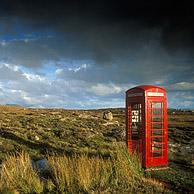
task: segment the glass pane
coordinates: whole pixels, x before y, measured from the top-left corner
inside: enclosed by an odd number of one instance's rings
[[[163,135],[163,102],[152,102],[151,105],[151,136],[152,134],[151,143],[151,153],[152,157],[161,157],[163,153]]]
[[[152,140],[153,145],[154,144],[158,142],[162,142],[162,137],[153,137]]]
[[[162,144],[158,143],[157,144],[153,144],[152,146],[152,150],[155,151],[161,150],[162,148]]]
[[[161,157],[162,155],[162,144],[158,143],[154,143],[156,144],[152,144],[152,150],[151,148],[152,154],[151,152],[152,156],[153,157]]]
[[[163,127],[162,123],[152,123],[152,129],[162,129]]]
[[[152,122],[162,122],[162,115],[152,115]]]
[[[163,112],[162,109],[153,109],[152,112],[153,115],[162,115]]]
[[[163,130],[152,130],[152,136],[162,136],[163,134]]]
[[[162,108],[162,102],[153,102],[152,104],[152,108]]]

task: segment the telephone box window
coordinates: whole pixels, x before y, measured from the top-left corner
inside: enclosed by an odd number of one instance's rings
[[[161,115],[152,115],[152,121],[155,122],[161,122],[162,120],[162,119]]]
[[[152,102],[151,105],[151,123],[151,156],[154,157],[162,157],[163,153],[163,103],[161,102]]]
[[[152,130],[152,136],[162,136],[163,132],[163,130]]]
[[[157,121],[156,123],[155,120],[152,124],[152,128],[156,130],[158,129],[162,129],[163,128],[163,124],[162,123]]]
[[[162,103],[160,102],[156,102],[152,103],[152,108],[156,108],[161,109],[162,107]]]

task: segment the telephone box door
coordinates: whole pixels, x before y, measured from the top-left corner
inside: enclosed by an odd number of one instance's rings
[[[166,138],[166,130],[164,114],[165,108],[164,108],[166,105],[164,101],[160,100],[155,101],[150,99],[148,102],[148,153],[150,159],[149,160],[150,166],[155,166],[166,165],[167,158],[166,157],[167,153],[165,153],[167,149],[166,146],[167,139]]]
[[[132,151],[137,153],[140,157],[141,160],[142,156],[142,104],[137,102],[131,102],[129,106],[129,129],[132,142],[131,149]]]

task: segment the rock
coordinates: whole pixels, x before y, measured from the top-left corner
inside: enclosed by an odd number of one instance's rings
[[[107,121],[106,123],[102,123],[103,126],[113,125],[117,125],[119,128],[120,125],[118,121],[112,122]]]
[[[168,147],[177,148],[181,147],[181,144],[177,143],[172,143],[170,141],[168,145],[170,146]]]
[[[61,113],[59,112],[52,112],[49,114],[53,115],[57,115]]]
[[[120,126],[119,121],[115,121],[115,124],[119,127]]]
[[[180,154],[183,155],[190,155],[192,152],[192,148],[190,146],[184,145],[185,146],[181,146],[180,149]]]
[[[109,110],[108,112],[104,112],[103,115],[103,119],[105,119],[111,121],[113,120],[113,115]]]
[[[73,111],[72,116],[78,116],[80,115],[76,112],[74,112]]]
[[[65,118],[61,118],[60,121],[62,121],[62,122],[67,120],[67,118],[63,117]]]
[[[40,139],[37,135],[33,138],[37,141],[41,140]]]
[[[81,118],[86,119],[90,117],[91,116],[84,113],[82,114],[81,114],[77,117]]]
[[[177,151],[177,150],[173,148],[169,148],[169,151],[173,153],[176,153]]]

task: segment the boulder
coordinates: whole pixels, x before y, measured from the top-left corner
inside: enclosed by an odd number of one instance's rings
[[[104,112],[103,115],[103,119],[105,119],[111,121],[113,120],[113,115],[109,110],[108,112]]]
[[[33,138],[37,141],[41,140],[40,139],[37,135]]]

